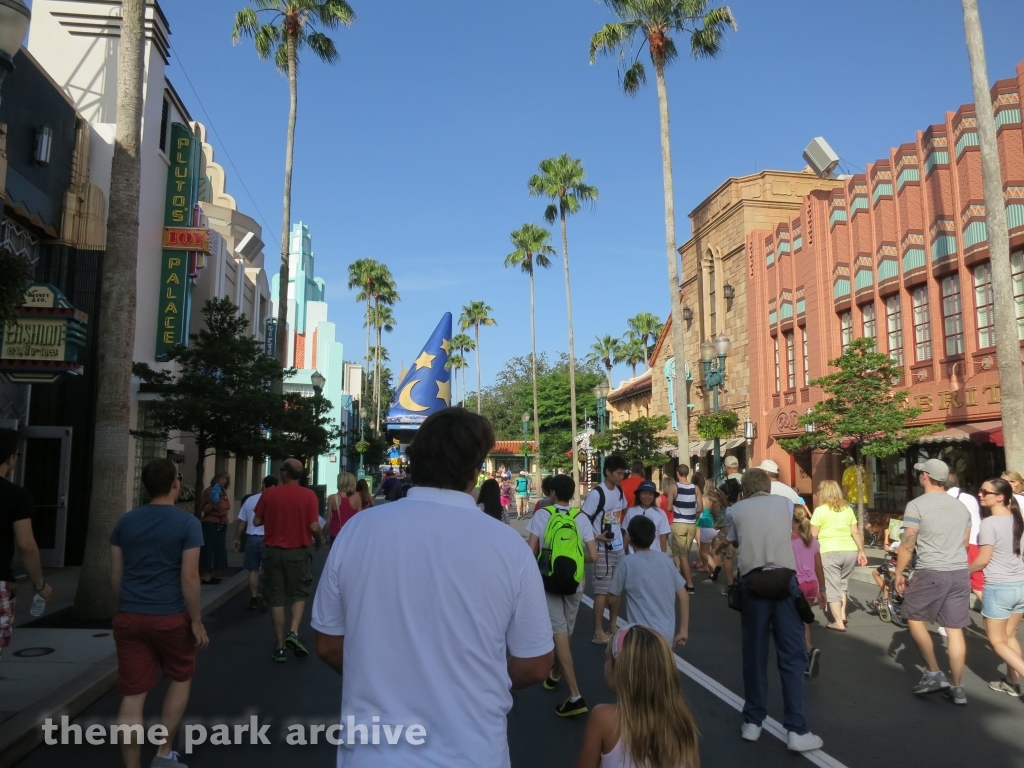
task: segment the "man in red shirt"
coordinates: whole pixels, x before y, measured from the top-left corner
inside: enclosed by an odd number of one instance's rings
[[[635,498],[636,491],[641,482],[645,481],[644,468],[643,463],[639,461],[634,461],[631,466],[630,470],[631,474],[619,485],[624,494],[626,503],[628,508],[639,505]]]
[[[283,463],[280,470],[282,485],[265,489],[255,509],[253,522],[255,526],[264,526],[264,562],[265,586],[277,642],[272,657],[277,662],[286,662],[285,646],[290,647],[298,658],[308,656],[308,650],[298,635],[306,601],[311,593],[312,579],[308,566],[307,548],[314,542],[318,550],[322,542],[322,533],[319,521],[319,503],[315,492],[299,484],[304,474],[302,463],[292,457]],[[291,616],[290,631],[285,635],[285,605],[290,606]]]

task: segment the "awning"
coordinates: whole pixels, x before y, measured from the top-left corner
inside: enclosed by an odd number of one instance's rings
[[[987,421],[950,427],[919,439],[917,443],[965,442],[969,442],[974,444],[993,443],[998,446],[1003,446],[1003,435],[1001,421]]]

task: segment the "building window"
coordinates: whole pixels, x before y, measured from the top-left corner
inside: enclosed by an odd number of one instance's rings
[[[915,361],[920,363],[932,359],[928,293],[927,286],[921,286],[914,290],[912,296],[915,345]]]
[[[887,298],[886,303],[886,310],[888,345],[889,357],[899,365],[904,366],[903,336],[901,306],[901,299],[899,295],[894,295]]]
[[[842,349],[844,352],[846,348],[853,340],[853,328],[852,313],[848,311],[840,314],[840,324]]]
[[[803,386],[809,386],[809,350],[807,333],[805,329],[801,329],[802,339],[803,376]]]
[[[794,334],[791,332],[785,335],[787,370],[787,385],[790,390],[796,388],[796,372],[795,343]]]
[[[973,274],[979,349],[995,346],[994,331],[994,319],[993,300],[990,263],[985,263],[973,268]]]
[[[709,292],[709,308],[710,330],[710,337],[713,338],[718,334],[717,325],[716,300],[716,274],[714,257],[711,255],[708,268]]]
[[[1011,254],[1012,278],[1019,340],[1024,341],[1024,252],[1019,251]]]
[[[780,353],[778,337],[774,338],[775,379],[775,390],[776,392],[780,391],[781,387]]]
[[[964,328],[959,274],[953,274],[944,278],[941,283],[943,324],[944,328],[945,352],[947,356],[962,354],[964,350]]]
[[[862,323],[863,337],[875,340],[877,345],[877,322],[875,305],[873,302],[862,306]]]
[[[165,96],[163,99],[159,139],[159,147],[161,151],[167,153],[167,139],[169,124],[169,101]]]

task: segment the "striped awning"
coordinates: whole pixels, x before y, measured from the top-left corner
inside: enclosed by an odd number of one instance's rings
[[[968,442],[977,444],[988,443],[993,443],[998,446],[1003,446],[1003,435],[1001,421],[987,421],[971,424],[967,424],[950,427],[919,439],[917,443]]]

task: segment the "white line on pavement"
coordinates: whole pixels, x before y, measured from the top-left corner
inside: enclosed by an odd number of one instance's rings
[[[677,668],[685,675],[738,711],[743,711],[744,699],[677,655],[673,654]],[[800,753],[810,761],[821,768],[847,768],[844,764],[829,755],[822,750]],[[762,729],[784,742],[788,741],[787,733],[783,725],[771,717],[767,717],[762,725]],[[593,598],[583,594],[582,602],[593,609]],[[609,611],[605,608],[604,617],[609,618]]]

